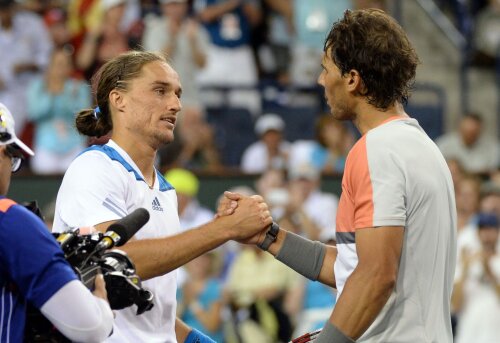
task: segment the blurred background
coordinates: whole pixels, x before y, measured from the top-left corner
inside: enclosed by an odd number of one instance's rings
[[[0,99],[15,115],[17,135],[37,152],[13,178],[9,196],[19,202],[38,200],[50,228],[56,195],[65,170],[77,154],[88,145],[105,143],[109,137],[83,139],[74,128],[74,116],[79,109],[94,106],[90,78],[107,59],[134,48],[164,52],[179,74],[183,85],[182,108],[177,124],[175,141],[160,150],[156,166],[175,187],[179,198],[179,210],[183,231],[211,220],[220,195],[227,189],[264,196],[272,209],[273,217],[285,227],[309,238],[335,245],[335,216],[341,189],[340,183],[347,153],[360,135],[352,125],[334,120],[329,114],[321,87],[317,86],[324,40],[333,22],[341,18],[346,9],[379,8],[391,14],[407,32],[421,60],[412,94],[405,111],[417,120],[444,153],[452,173],[456,192],[459,246],[452,319],[457,342],[500,342],[500,262],[498,233],[500,209],[499,137],[500,117],[500,0],[86,0],[0,0]],[[282,342],[322,326],[335,303],[335,291],[304,279],[255,248],[227,244],[179,269],[179,315],[189,324],[211,335],[218,342]]]

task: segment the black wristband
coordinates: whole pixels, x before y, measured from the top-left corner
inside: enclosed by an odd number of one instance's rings
[[[277,240],[277,236],[279,232],[279,226],[277,223],[273,222],[270,227],[265,236],[264,241],[259,244],[258,245],[259,248],[265,251],[269,250],[269,246]]]

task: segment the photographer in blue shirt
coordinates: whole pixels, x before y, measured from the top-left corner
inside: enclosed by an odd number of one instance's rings
[[[32,304],[65,336],[72,341],[85,342],[101,342],[112,332],[113,315],[108,304],[104,281],[101,275],[96,279],[95,290],[93,295],[78,279],[71,267],[65,259],[63,253],[58,244],[40,219],[24,207],[5,197],[10,184],[11,174],[19,169],[24,153],[34,155],[33,151],[15,136],[13,116],[5,106],[0,103],[0,289],[0,312],[0,342],[22,342],[24,334],[27,302]]]

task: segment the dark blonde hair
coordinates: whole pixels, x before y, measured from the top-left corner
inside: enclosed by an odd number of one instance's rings
[[[140,76],[144,65],[152,62],[159,61],[167,63],[166,58],[158,53],[142,51],[131,51],[119,55],[105,63],[94,75],[91,81],[92,89],[98,109],[85,109],[80,111],[77,115],[75,121],[76,127],[80,134],[92,137],[97,137],[104,136],[112,130],[113,126],[109,104],[109,94],[114,89],[118,89],[126,91],[129,83],[127,82]]]
[[[366,89],[365,95],[369,103],[378,108],[385,110],[396,102],[406,103],[413,85],[419,59],[406,34],[399,24],[383,11],[375,9],[365,9],[367,10],[346,11],[343,18],[334,24],[325,42],[324,51],[329,51],[332,59],[341,72],[342,76],[346,75],[350,70],[357,70],[360,74]]]

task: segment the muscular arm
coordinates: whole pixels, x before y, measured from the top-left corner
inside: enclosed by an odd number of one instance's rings
[[[241,239],[252,235],[270,225],[272,221],[266,204],[262,202],[262,197],[243,199],[236,211],[231,215],[218,217],[206,224],[179,234],[163,238],[132,240],[120,248],[126,252],[134,262],[138,275],[144,280],[163,275],[181,266],[204,253],[217,247],[231,239]],[[104,232],[112,222],[107,222],[96,225],[97,230]]]
[[[404,231],[403,227],[379,227],[356,230],[356,247],[359,263],[347,281],[340,297],[330,318],[330,322],[348,337],[357,339],[369,328],[388,300],[396,284],[401,252],[403,243]]]
[[[206,224],[194,229],[183,232],[179,234],[157,239],[149,239],[133,240],[119,248],[126,252],[135,264],[139,276],[144,280],[165,274],[183,265],[198,256],[217,247],[229,240],[229,237],[224,229],[224,218],[218,218]],[[113,222],[107,222],[95,226],[100,231],[105,232],[107,228]]]
[[[186,339],[192,329],[188,326],[181,320],[178,318],[176,318],[175,325],[175,329],[176,337],[178,342],[185,342]]]

